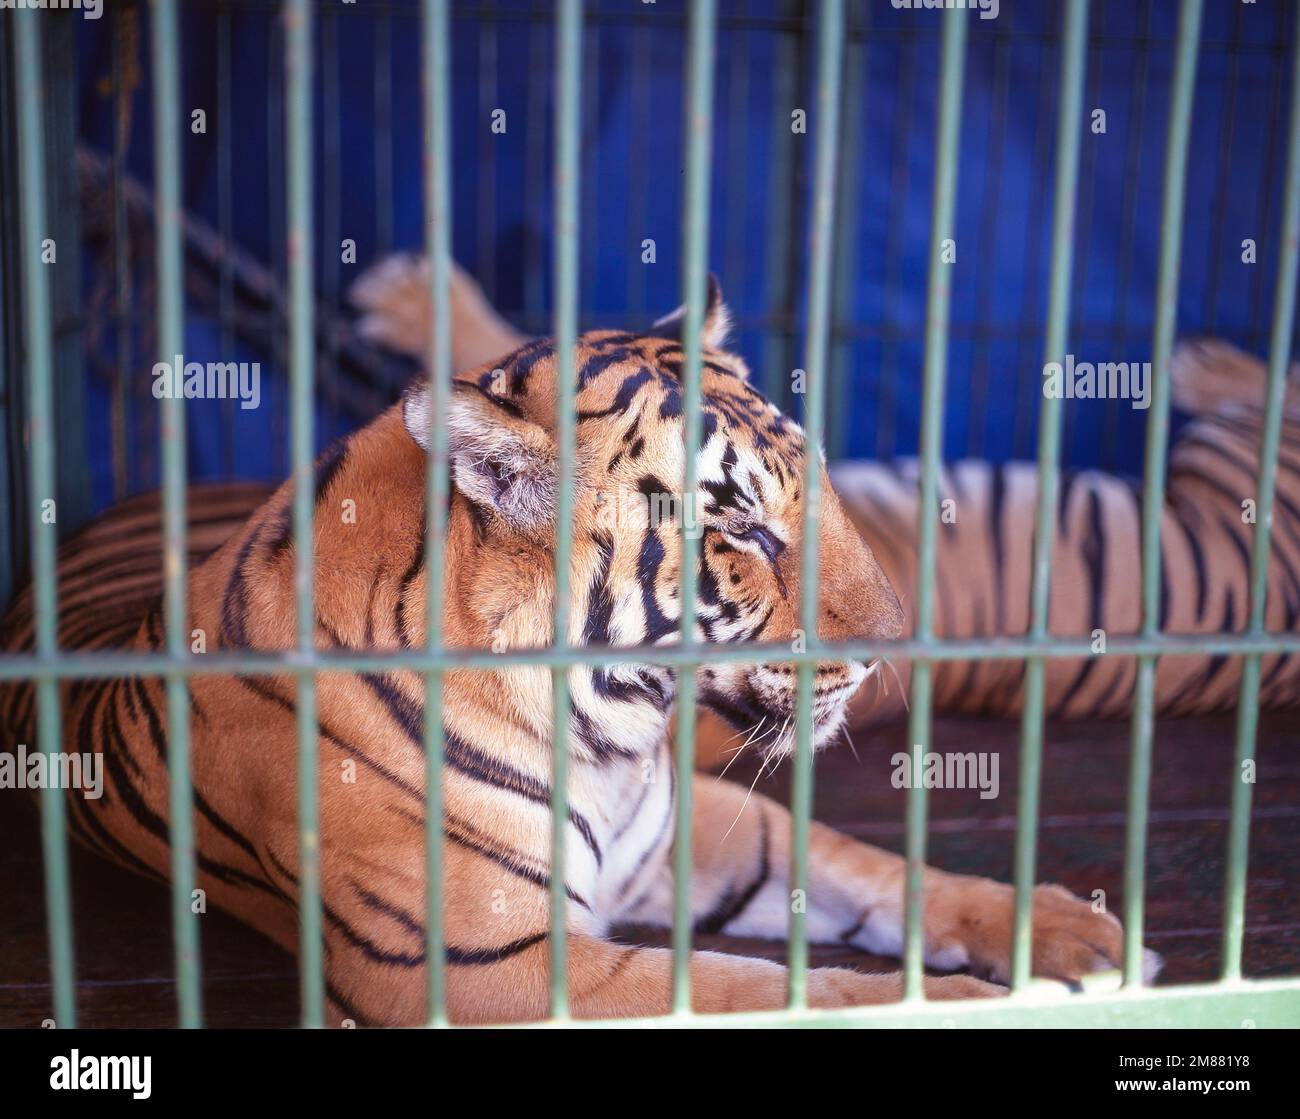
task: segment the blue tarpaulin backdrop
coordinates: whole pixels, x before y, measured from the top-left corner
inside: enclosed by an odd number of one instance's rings
[[[964,88],[945,454],[1004,458],[1031,455],[1042,368],[1061,14],[1057,3],[1003,0],[996,20],[972,12]],[[886,456],[916,451],[941,13],[850,2],[838,223],[830,451],[841,456]],[[737,317],[736,344],[770,392],[788,402],[789,371],[801,364],[809,185],[817,122],[813,92],[817,3],[720,3],[709,258]],[[640,325],[679,303],[686,5],[673,0],[588,2],[583,89],[581,228],[583,325]],[[1286,0],[1207,3],[1197,81],[1179,299],[1179,333],[1217,333],[1261,352],[1266,343],[1277,251],[1288,56],[1297,7]],[[1144,361],[1150,357],[1163,164],[1177,3],[1098,0],[1092,4],[1070,344],[1079,361]],[[454,254],[505,312],[528,330],[545,331],[550,311],[553,40],[551,4],[501,1],[453,8]],[[392,247],[418,247],[422,239],[419,11],[413,3],[328,3],[318,5],[315,85],[317,279],[322,315],[344,307],[347,283]],[[182,179],[186,209],[217,228],[222,142],[229,156],[230,239],[284,276],[283,45],[273,4],[184,4]],[[214,307],[189,301],[186,359],[263,361],[262,408],[242,412],[199,403],[189,408],[191,476],[282,477],[287,448],[283,367],[274,354],[222,346]],[[1138,471],[1146,414],[1121,402],[1073,402],[1067,410],[1068,461]],[[79,28],[80,135],[91,147],[113,150],[113,15]],[[147,39],[141,39],[128,168],[144,183],[153,181]],[[97,506],[113,494],[106,383],[96,380],[87,412]],[[365,419],[321,403],[321,441]],[[137,458],[130,488],[154,486],[157,454]],[[127,373],[147,398],[152,354]],[[356,240],[357,264],[339,262],[342,239]],[[793,110],[808,111],[808,134],[791,132]],[[194,109],[206,112],[206,134],[187,130]],[[321,361],[322,401],[336,369]],[[1245,240],[1256,242],[1257,263],[1242,263]],[[644,240],[655,241],[656,262],[642,263]],[[504,133],[492,132],[493,110],[504,110]],[[1094,131],[1094,109],[1105,112],[1105,132]]]

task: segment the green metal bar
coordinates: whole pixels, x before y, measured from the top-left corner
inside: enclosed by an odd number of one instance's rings
[[[432,332],[426,357],[432,406],[428,410],[428,470],[426,494],[426,648],[432,653],[443,648],[444,565],[449,484],[449,468],[446,414],[452,379],[450,318],[451,204],[450,179],[450,21],[448,0],[423,0],[423,66],[426,253],[430,263],[431,302],[436,329]],[[437,670],[425,673],[424,741],[426,757],[425,841],[426,849],[427,1018],[431,1026],[446,1026],[445,995],[445,939],[443,933],[443,673]]]
[[[381,254],[391,252],[393,245],[393,141],[392,133],[393,77],[391,67],[391,16],[387,10],[381,8],[375,14],[372,63],[374,78],[373,102],[374,106],[374,140],[373,159],[375,170],[375,227],[376,247]]]
[[[571,557],[576,429],[575,407],[576,387],[575,351],[577,336],[578,230],[580,73],[582,61],[582,0],[559,0],[556,37],[557,67],[554,234],[555,242],[555,311],[554,316],[558,470],[554,560],[555,578],[553,648],[556,652],[569,646]],[[570,706],[568,672],[564,667],[553,668],[553,750],[551,804],[552,842],[550,909],[551,1018],[568,1018],[567,975],[567,898],[565,893],[568,751]]]
[[[45,89],[43,107],[47,169],[45,182],[48,229],[45,235],[58,241],[58,266],[48,269],[55,332],[53,337],[54,423],[59,431],[78,434],[59,443],[56,469],[59,483],[58,517],[63,535],[80,530],[91,518],[92,489],[87,439],[79,436],[87,431],[86,332],[83,322],[82,211],[78,176],[65,171],[76,164],[79,135],[77,34],[81,20],[55,17],[43,31]]]
[[[939,459],[942,451],[944,397],[951,293],[950,266],[940,260],[941,241],[953,237],[961,97],[968,12],[949,8],[943,18],[940,98],[932,215],[920,447],[921,459],[918,514],[918,562],[915,633],[923,639],[933,638]],[[925,849],[926,789],[917,781],[907,793],[907,882],[904,945],[904,999],[911,1000],[923,998],[923,876]],[[923,751],[931,733],[931,663],[925,658],[913,663],[909,739],[914,755]]]
[[[912,35],[909,40],[899,44],[898,74],[896,79],[899,104],[892,123],[888,162],[891,166],[889,188],[892,197],[905,197],[912,189],[912,169],[911,146],[914,136],[913,122],[921,45],[920,36]],[[891,458],[897,453],[898,403],[900,392],[899,353],[902,341],[902,332],[891,330],[884,333],[880,354],[880,369],[874,454],[881,459]],[[885,238],[883,280],[883,290],[887,317],[896,318],[894,309],[904,297],[902,277],[907,248],[904,221],[892,222]]]
[[[1051,267],[1044,363],[1064,362],[1068,337],[1070,293],[1088,25],[1089,0],[1069,0],[1063,27],[1061,89],[1058,111]],[[1032,893],[1034,885],[1044,721],[1045,659],[1037,657],[1028,661],[1022,722],[1015,866],[1016,906],[1013,940],[1012,987],[1018,989],[1030,980],[1032,954]],[[1050,578],[1056,519],[1062,408],[1060,398],[1045,396],[1040,405],[1038,444],[1038,501],[1036,513],[1030,635],[1040,639],[1047,636],[1050,610]]]
[[[18,100],[25,345],[29,375],[28,447],[31,469],[29,496],[35,642],[38,655],[54,656],[58,644],[57,623],[56,523],[45,518],[56,491],[52,388],[51,322],[48,265],[42,261],[42,243],[48,235],[44,188],[43,84],[40,27],[43,11],[19,14],[14,20],[16,81],[23,94]],[[76,1002],[64,793],[50,782],[40,792],[42,846],[54,1020],[59,1028],[76,1027]],[[53,675],[36,681],[39,749],[48,755],[60,753],[62,736],[58,681]]]
[[[180,363],[184,345],[181,233],[179,50],[178,6],[174,0],[153,0],[151,47],[154,82],[155,189],[157,222],[158,322],[159,361]],[[190,705],[188,683],[182,676],[167,679],[169,802],[171,838],[172,910],[181,1027],[196,1028],[201,1024],[201,988],[198,916],[191,902],[196,880],[190,757]],[[166,648],[173,655],[183,655],[188,645],[186,514],[186,431],[183,399],[172,395],[161,400],[162,424],[164,608]]]
[[[535,22],[529,29],[529,74],[524,143],[523,195],[525,200],[539,199],[543,192],[541,178],[545,163],[545,118],[546,26]],[[523,305],[530,322],[543,320],[541,311],[543,282],[542,251],[542,236],[532,227],[534,217],[532,201],[526,201],[526,232],[523,248]]]
[[[632,30],[628,140],[633,151],[646,151],[650,132],[651,71],[650,30],[642,22]],[[649,175],[635,174],[630,177],[627,204],[627,245],[639,246],[649,229]],[[628,313],[645,312],[647,305],[646,289],[649,269],[642,261],[640,253],[628,251],[627,256],[627,275],[624,304]]]
[[[502,652],[451,649],[437,654],[415,649],[373,654],[322,649],[304,653],[215,652],[201,657],[161,653],[114,656],[94,653],[0,657],[0,681],[18,680],[112,678],[141,675],[159,676],[309,674],[317,672],[372,672],[399,669],[421,672],[454,669],[493,669],[528,666],[589,667],[641,663],[670,667],[702,663],[798,663],[805,661],[902,657],[934,661],[1021,660],[1033,657],[1059,658],[1197,655],[1300,654],[1300,634],[1268,633],[1261,635],[1219,633],[1208,635],[1119,635],[1109,638],[1106,651],[1091,655],[1091,639],[1084,637],[1032,638],[922,639],[825,642],[816,650],[795,653],[788,644],[761,642],[725,646],[694,643],[685,646],[643,645],[609,648],[580,647]]]
[[[286,0],[284,12],[287,151],[287,258],[289,278],[289,345],[290,389],[297,646],[301,653],[315,646],[314,569],[314,360],[312,114],[312,51],[313,9],[308,0]],[[299,894],[299,951],[302,1025],[308,1028],[322,1027],[324,995],[320,863],[316,681],[310,672],[297,680],[298,806],[300,837]]]
[[[285,125],[285,74],[283,66],[267,65],[265,97],[266,107],[266,163],[268,184],[287,177]],[[287,238],[284,193],[268,187],[268,215],[270,270],[276,280],[287,274]],[[271,366],[278,373],[288,369],[287,346],[284,332],[287,325],[286,297],[281,283],[275,282],[270,290]],[[285,405],[278,394],[272,394],[267,404],[270,415],[271,443],[284,472],[292,471],[291,453],[285,453],[290,441],[285,429]],[[284,19],[271,19],[267,25],[268,59],[276,52],[285,49]]]
[[[479,130],[478,145],[475,159],[477,276],[487,299],[493,306],[500,306],[497,289],[496,238],[498,167],[498,138],[487,128]],[[495,107],[500,105],[499,17],[494,0],[483,0],[477,5],[479,18],[476,30],[477,46],[477,105],[480,115],[488,116]]]
[[[924,958],[923,928],[924,914],[924,870],[927,833],[928,802],[922,782],[915,782],[907,793],[905,829],[906,881],[904,924],[904,1001],[923,1000]],[[916,660],[913,665],[910,687],[911,705],[908,730],[911,774],[923,773],[924,757],[931,734],[932,666],[930,660]]]
[[[1225,895],[1222,940],[1221,976],[1225,981],[1240,980],[1244,932],[1245,895],[1252,794],[1252,782],[1245,780],[1244,767],[1255,755],[1261,664],[1259,654],[1243,658],[1240,696],[1236,722],[1236,739],[1230,796],[1230,815],[1225,863]],[[1253,546],[1256,552],[1264,542],[1263,552],[1267,555],[1267,522],[1259,520],[1256,528],[1265,535],[1256,535]],[[1252,571],[1252,595],[1254,590]]]
[[[1276,489],[1276,476],[1290,352],[1294,331],[1298,267],[1300,263],[1300,34],[1295,43],[1282,231],[1269,354],[1269,375],[1260,452],[1255,535],[1252,547],[1249,632],[1258,636],[1264,633],[1271,531]],[[1244,779],[1243,768],[1254,758],[1261,662],[1258,653],[1244,659],[1238,715],[1236,755],[1234,765],[1226,872],[1222,975],[1227,980],[1239,979],[1241,973],[1249,831],[1253,783]]]
[[[1178,28],[1165,167],[1153,361],[1154,381],[1146,435],[1143,496],[1141,569],[1144,636],[1154,636],[1160,629],[1161,517],[1163,513],[1169,421],[1169,371],[1175,330],[1187,158],[1203,0],[1183,0]],[[1146,845],[1156,694],[1156,659],[1146,654],[1138,659],[1129,782],[1124,886],[1124,985],[1137,987],[1142,981],[1142,950]]]
[[[801,9],[805,6],[790,0],[781,0],[773,7],[784,25],[777,33],[773,47],[775,62],[771,76],[770,110],[774,124],[769,139],[766,198],[767,229],[771,231],[763,250],[761,305],[775,315],[787,310],[792,299],[793,285],[791,261],[793,230],[790,214],[799,162],[796,158],[795,137],[789,124],[791,109],[801,95],[800,71],[804,33]],[[789,373],[789,357],[793,352],[788,327],[781,323],[761,333],[758,381],[761,390],[783,407],[788,388],[784,381]]]
[[[860,351],[857,341],[844,335],[843,325],[855,318],[855,298],[859,288],[857,278],[862,263],[861,228],[866,215],[860,203],[862,175],[866,171],[863,153],[866,140],[865,117],[871,7],[866,5],[866,41],[855,41],[851,36],[846,43],[844,66],[844,117],[839,134],[842,153],[836,191],[837,227],[834,274],[835,308],[832,314],[830,343],[831,355],[828,377],[827,427],[825,435],[826,454],[831,461],[847,456],[853,404],[855,360]]]
[[[752,237],[747,235],[746,225],[749,211],[753,170],[749,156],[753,132],[742,124],[738,113],[735,119],[726,123],[724,167],[725,173],[724,196],[728,203],[721,218],[723,253],[722,273],[727,279],[728,290],[742,278],[751,275],[749,260]],[[734,107],[750,104],[752,50],[737,49],[732,52],[726,71],[726,102]],[[645,104],[649,99],[648,52],[643,50],[636,60],[642,68],[632,76],[633,84],[640,82],[639,102],[644,118]],[[648,192],[640,182],[641,176],[634,176],[633,189],[638,192],[643,208],[648,198]],[[645,27],[638,27],[635,33],[639,42],[645,41]],[[631,244],[639,243],[639,236],[633,236]],[[644,145],[644,126],[639,138]],[[634,268],[639,265],[639,257],[634,257]],[[742,343],[738,335],[732,344]],[[641,266],[639,275],[644,275],[646,269]]]
[[[706,288],[716,23],[715,0],[700,0],[691,6],[688,29],[685,191],[684,195],[685,227],[683,255],[683,283],[686,308],[682,341],[685,357],[682,375],[683,407],[683,462],[679,624],[682,644],[695,640],[698,569],[697,461],[702,429],[700,381]],[[690,992],[692,828],[696,701],[695,663],[686,663],[677,671],[677,713],[675,754],[677,796],[674,847],[674,878],[672,1007],[675,1014],[690,1014]]]
[[[234,243],[232,153],[235,128],[219,127],[217,145],[217,228],[222,245]],[[232,12],[223,4],[217,9],[217,121],[230,120],[233,116],[232,45]],[[234,351],[234,280],[231,254],[223,252],[220,257],[217,297],[220,353],[229,356]],[[228,476],[235,477],[234,447],[237,424],[238,401],[232,397],[222,402],[221,435],[221,470]],[[122,155],[115,155],[114,176],[125,175],[128,124],[119,113],[119,128],[123,134],[120,144]],[[121,247],[123,280],[119,282],[119,291],[125,287],[124,280],[129,277],[126,245],[124,240]],[[118,328],[119,341],[130,338],[130,330]],[[119,370],[124,372],[130,364],[119,355]],[[125,221],[124,200],[122,206]]]
[[[808,332],[805,375],[804,426],[805,431],[804,506],[801,533],[800,624],[808,647],[818,646],[819,566],[819,531],[823,465],[822,456],[830,326],[831,284],[834,259],[834,216],[844,35],[844,10],[842,0],[827,0],[822,7],[819,31],[816,105],[817,127],[809,253]],[[792,771],[791,806],[792,821],[790,883],[791,896],[807,899],[809,891],[808,869],[813,772],[813,730],[812,709],[815,662],[803,661],[797,666],[796,745]],[[789,972],[788,1007],[798,1009],[806,1005],[807,967],[806,905],[792,905],[789,920]]]
[[[31,487],[30,460],[13,453],[19,449],[27,456],[27,395],[22,386],[27,375],[28,349],[24,343],[23,265],[21,257],[28,243],[20,231],[28,228],[21,211],[21,177],[18,148],[18,110],[0,113],[0,161],[12,169],[9,188],[0,199],[0,261],[0,304],[16,312],[0,322],[0,439],[9,450],[0,460],[0,492],[19,494],[20,487]],[[32,559],[27,516],[20,517],[16,508],[7,520],[0,522],[0,598],[7,602],[12,599],[18,573]],[[13,79],[9,77],[15,54],[14,21],[0,22],[0,66],[5,70],[0,79],[7,91]],[[39,736],[28,745],[39,750]],[[46,292],[46,305],[50,307],[50,294]]]
[[[339,6],[323,5],[320,9],[318,32],[321,122],[320,193],[322,201],[319,226],[324,245],[339,246],[342,201],[341,158],[341,64],[338,28]],[[324,422],[328,429],[336,426],[339,419],[339,358],[337,334],[329,329],[316,356],[316,379],[321,391]],[[320,294],[327,306],[336,306],[340,303],[341,254],[333,249],[320,254],[318,266]]]

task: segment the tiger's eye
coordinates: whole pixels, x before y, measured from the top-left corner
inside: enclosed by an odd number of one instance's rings
[[[784,547],[784,543],[779,540],[765,528],[761,526],[754,526],[739,535],[739,539],[744,539],[758,544],[770,561],[775,562],[781,551]]]

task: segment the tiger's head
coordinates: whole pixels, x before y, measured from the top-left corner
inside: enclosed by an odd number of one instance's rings
[[[714,643],[757,641],[800,645],[800,564],[806,454],[811,453],[802,429],[751,385],[744,361],[723,349],[729,315],[712,279],[703,327],[702,432],[695,498],[683,503],[682,310],[660,320],[645,334],[600,330],[581,335],[576,346],[577,404],[569,640],[571,644],[621,646],[678,641],[681,525],[698,536],[697,638]],[[557,485],[555,345],[540,338],[493,364],[457,375],[448,408],[448,443],[454,489],[452,515],[474,539],[472,559],[455,597],[475,604],[457,630],[467,643],[501,649],[545,646],[552,639],[553,555]],[[898,637],[904,620],[894,589],[838,502],[822,464],[818,525],[819,589],[818,636],[825,641]],[[642,753],[660,740],[675,693],[673,673],[650,665],[613,665],[570,673],[574,736],[595,756]],[[755,729],[772,757],[791,751],[795,738],[796,670],[792,664],[718,663],[698,670],[698,699],[740,730]],[[869,672],[856,660],[818,663],[814,680],[814,743],[823,746],[841,728],[848,702]],[[511,671],[513,701],[539,732],[550,733],[550,673],[543,668]],[[426,383],[418,383],[406,395],[402,412],[408,433],[427,451],[430,400]]]

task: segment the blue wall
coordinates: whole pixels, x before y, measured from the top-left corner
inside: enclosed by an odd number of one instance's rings
[[[1003,0],[997,20],[971,18],[959,171],[946,453],[1004,458],[1032,455],[1045,319],[1060,23],[1057,3]],[[851,2],[839,246],[831,452],[860,457],[916,450],[941,16]],[[812,152],[815,4],[721,2],[709,259],[738,318],[737,346],[779,398],[800,355]],[[679,303],[685,31],[681,1],[596,0],[588,4],[582,142],[582,311],[584,324],[639,325]],[[1280,215],[1283,115],[1289,97],[1288,44],[1295,33],[1295,6],[1285,0],[1209,0],[1198,71],[1179,301],[1179,333],[1216,332],[1259,351],[1265,346]],[[454,254],[526,329],[545,330],[550,300],[551,4],[519,2],[457,6],[453,32]],[[1107,133],[1084,135],[1070,349],[1083,361],[1140,361],[1150,358],[1163,160],[1177,3],[1094,0],[1085,105],[1106,110]],[[417,247],[421,238],[418,22],[413,4],[328,4],[319,6],[316,116],[319,289],[323,308],[339,307],[349,279],[392,247]],[[264,5],[187,5],[184,18],[183,110],[206,109],[208,135],[182,138],[186,208],[217,225],[219,138],[228,131],[234,241],[267,263],[283,265],[282,44],[273,10]],[[190,412],[192,475],[281,476],[287,432],[282,386],[264,377],[262,409],[237,414],[235,431],[223,442],[221,405],[194,405]],[[1139,470],[1145,414],[1122,402],[1074,403],[1067,410],[1066,456],[1073,464]],[[111,65],[111,18],[80,28],[81,133],[92,146],[111,148],[113,103],[103,90]],[[189,304],[189,359],[275,358],[222,348],[212,307]],[[111,494],[105,384],[96,380],[90,418],[98,503]],[[144,181],[152,179],[148,72],[135,103],[130,167]],[[230,78],[227,112],[217,89],[223,19],[227,10]],[[392,199],[379,197],[376,153],[392,146]],[[360,419],[322,403],[322,439]],[[392,90],[391,136],[377,125],[376,87]],[[357,239],[358,265],[333,265],[341,237]],[[141,456],[131,488],[150,486],[156,454]],[[790,135],[790,109],[810,110],[809,135]],[[1242,239],[1258,241],[1258,264],[1240,262]],[[639,263],[644,237],[657,241],[657,264]],[[489,132],[491,109],[506,110],[506,134]],[[148,392],[147,361],[132,376]],[[336,374],[323,360],[322,385]]]

